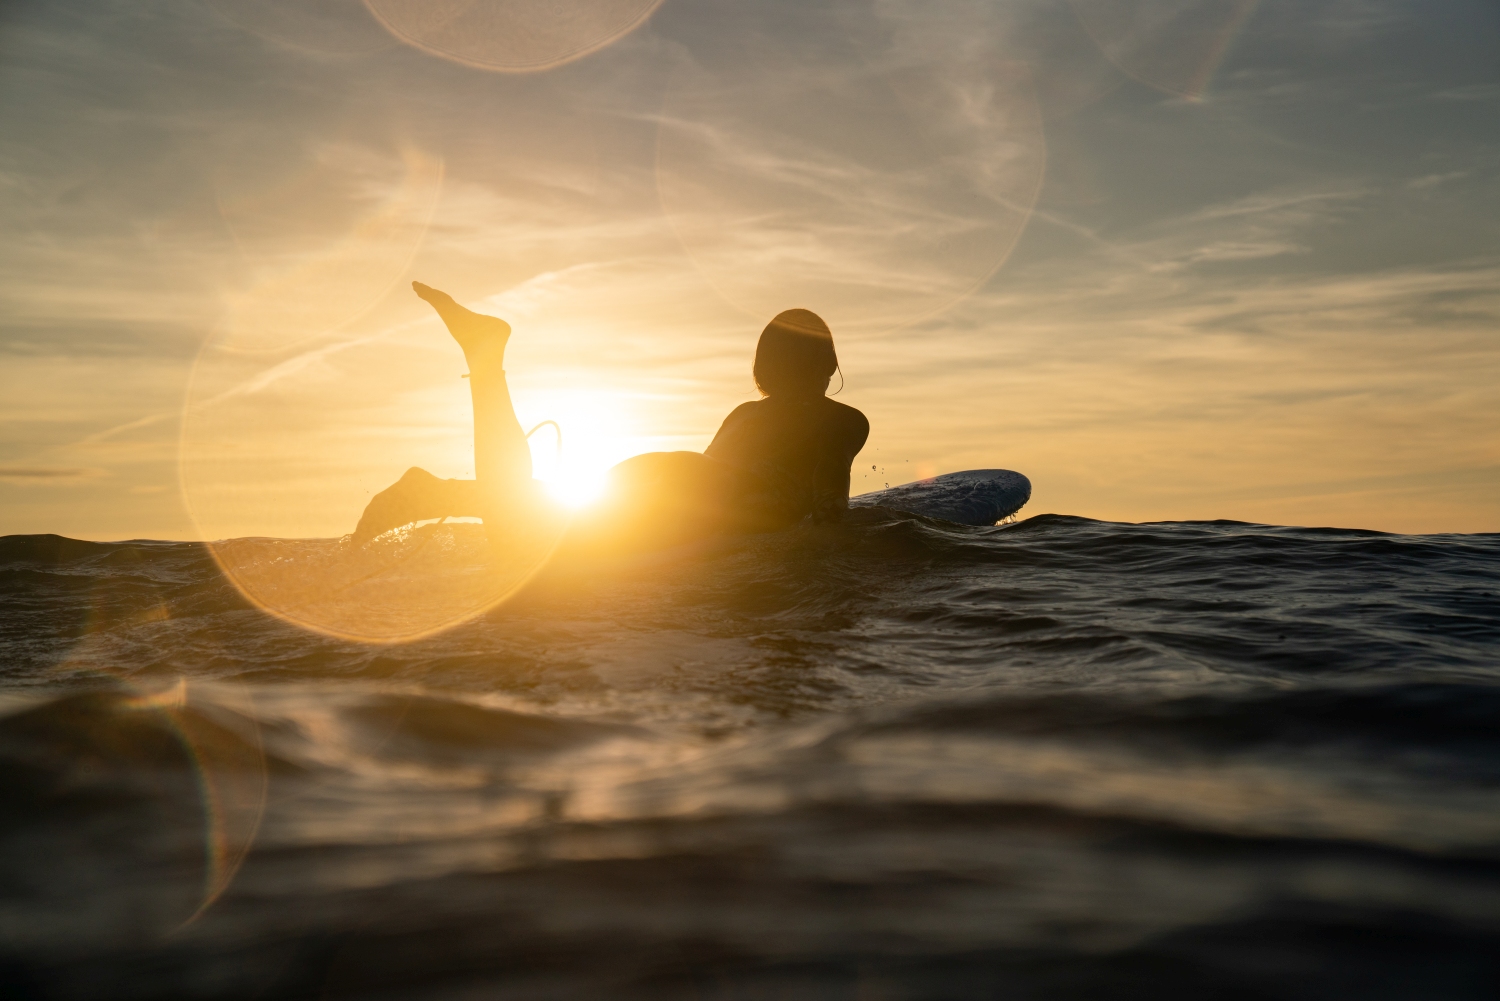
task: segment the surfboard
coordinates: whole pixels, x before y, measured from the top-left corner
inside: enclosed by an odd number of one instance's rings
[[[852,497],[849,502],[851,508],[882,507],[974,526],[992,525],[1020,509],[1031,497],[1031,485],[1027,477],[1014,471],[999,469],[980,469],[950,473]]]

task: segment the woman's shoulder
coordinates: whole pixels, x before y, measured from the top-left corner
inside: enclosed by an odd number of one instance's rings
[[[724,423],[728,424],[737,422],[751,417],[757,413],[757,407],[765,401],[747,401],[736,406],[726,417]]]
[[[825,397],[824,402],[829,414],[841,422],[851,427],[861,427],[868,430],[869,425],[868,420],[862,412],[853,407]]]
[[[855,408],[831,399],[825,396],[813,401],[804,399],[799,401],[777,401],[770,398],[745,402],[736,407],[726,419],[725,424],[735,423],[760,417],[767,420],[781,420],[792,419],[804,422],[809,415],[806,408],[809,402],[813,403],[817,423],[826,425],[830,424],[845,428],[853,432],[868,432],[869,424],[864,414]]]

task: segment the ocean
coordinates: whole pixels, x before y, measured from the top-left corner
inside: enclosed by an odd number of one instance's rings
[[[310,632],[262,612],[239,594],[201,543],[0,538],[0,984],[14,998],[726,999],[1493,998],[1500,994],[1500,535],[1408,536],[1224,522],[1121,524],[1050,515],[979,529],[870,509],[837,526],[809,526],[596,567],[549,568],[514,600],[415,643],[372,645]],[[439,555],[478,545],[475,525],[430,526]]]

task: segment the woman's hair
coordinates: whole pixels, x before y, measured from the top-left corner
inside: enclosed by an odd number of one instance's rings
[[[820,317],[806,309],[790,309],[779,314],[764,328],[757,345],[753,368],[754,381],[764,396],[822,396],[838,364],[830,329]]]

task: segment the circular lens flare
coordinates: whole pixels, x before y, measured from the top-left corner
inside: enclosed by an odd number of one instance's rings
[[[349,327],[400,278],[421,240],[441,186],[441,163],[416,151],[406,153],[405,176],[344,230],[310,249],[303,236],[293,266],[264,278],[233,299],[225,319],[200,353],[191,375],[183,415],[179,468],[185,503],[215,559],[238,588],[256,605],[303,628],[364,642],[402,642],[426,636],[476,615],[514,593],[544,562],[563,530],[559,517],[519,516],[507,524],[429,524],[392,530],[361,546],[343,537],[355,527],[366,501],[418,463],[436,469],[438,478],[473,478],[471,425],[461,352],[430,314],[415,323]]]
[[[1106,56],[1128,76],[1167,93],[1188,98],[1201,97],[1234,37],[1256,7],[1258,0],[1069,0],[1079,20]]]
[[[394,37],[422,51],[472,67],[503,72],[533,72],[558,66],[602,49],[640,26],[663,0],[439,0],[364,0],[366,7]]]
[[[287,357],[263,358],[207,349],[194,369],[184,421],[180,467],[184,498],[216,561],[245,596],[265,610],[307,629],[365,642],[402,642],[426,636],[472,617],[514,593],[545,561],[564,527],[556,519],[519,515],[512,524],[437,523],[396,529],[361,545],[343,536],[355,527],[367,497],[393,483],[415,461],[455,474],[472,470],[464,381],[454,377],[463,362],[435,349],[447,336],[425,325],[409,343],[385,335],[333,341]]]
[[[123,706],[134,711],[159,711],[178,736],[192,763],[203,807],[206,869],[202,902],[184,924],[203,916],[229,887],[252,847],[264,815],[269,782],[259,727],[248,692],[231,685],[216,685],[214,699],[200,698],[195,685],[191,694],[186,678],[181,678],[170,688],[124,700]]]
[[[172,631],[172,610],[158,598],[121,615],[120,595],[104,581],[95,586],[82,638],[52,672],[70,680],[109,678],[113,683],[101,692],[95,679],[83,693],[64,697],[34,710],[30,729],[47,733],[46,747],[65,756],[57,765],[73,771],[79,758],[95,761],[93,781],[177,799],[183,791],[175,782],[161,780],[183,765],[190,770],[198,804],[190,808],[201,828],[205,880],[199,890],[155,885],[144,892],[174,902],[165,908],[144,904],[141,909],[168,922],[151,930],[164,934],[205,914],[230,886],[255,842],[265,811],[270,780],[256,708],[247,687],[232,680],[190,684],[186,678],[140,680],[129,676],[122,665],[139,663],[123,654]],[[140,544],[119,544],[103,557],[117,576],[129,576],[134,588],[156,589],[149,576],[158,554],[143,554]],[[139,842],[109,846],[117,865],[137,852],[171,851],[184,832],[172,818],[184,817],[176,808],[158,814],[167,824]],[[98,892],[136,892],[112,885]],[[179,748],[165,753],[163,735]]]
[[[1003,59],[961,20],[865,18],[840,27],[858,36],[827,50],[828,32],[779,23],[759,36],[751,23],[730,43],[683,58],[666,99],[659,134],[657,177],[662,204],[679,239],[705,278],[728,301],[760,320],[791,306],[813,309],[837,329],[887,330],[941,310],[968,294],[1005,260],[1028,221],[1045,170],[1045,144],[1040,115],[1026,70]]]
[[[275,352],[298,346],[353,321],[374,306],[403,275],[423,238],[442,191],[443,161],[409,147],[400,151],[401,176],[393,182],[364,164],[338,165],[330,151],[319,163],[268,191],[220,200],[221,213],[253,267],[253,278],[245,287],[227,292],[227,309],[212,339],[218,351]],[[330,235],[306,224],[333,201],[364,203],[365,210],[346,222],[345,230]]]

